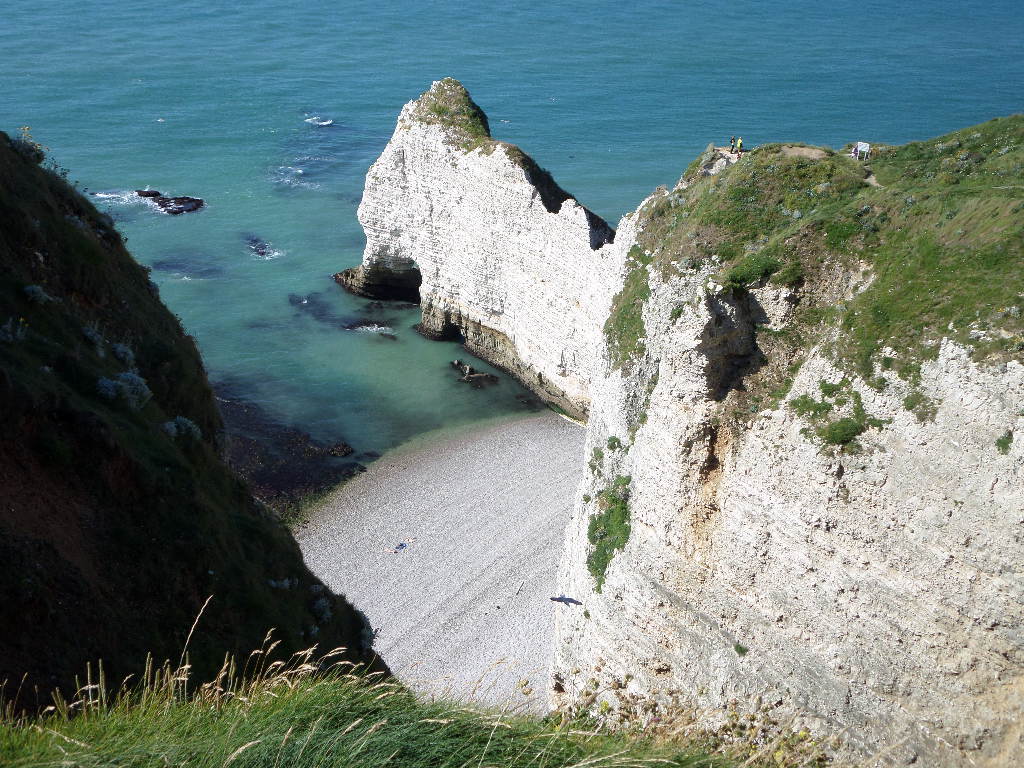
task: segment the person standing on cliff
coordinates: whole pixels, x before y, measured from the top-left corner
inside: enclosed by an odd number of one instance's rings
[[[735,154],[736,150],[736,137],[731,135],[730,142],[730,154]]]
[[[742,157],[743,149],[743,141],[742,137],[739,137],[736,146],[739,157]]]

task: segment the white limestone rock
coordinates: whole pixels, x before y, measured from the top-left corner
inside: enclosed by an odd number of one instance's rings
[[[440,80],[419,101],[406,104],[391,142],[370,171],[359,216],[368,236],[363,265],[340,279],[351,288],[379,295],[417,282],[427,334],[460,333],[472,351],[512,371],[533,389],[578,414],[589,413],[586,458],[595,465],[578,492],[561,564],[559,590],[584,604],[558,610],[551,703],[563,707],[607,705],[640,718],[681,708],[712,712],[766,709],[779,719],[795,716],[818,736],[842,735],[852,748],[899,764],[996,766],[1024,762],[1020,722],[1024,699],[1024,440],[1015,440],[1004,455],[993,444],[1007,430],[1024,431],[1024,366],[975,364],[965,349],[945,340],[937,359],[923,365],[919,389],[936,404],[935,419],[920,422],[901,404],[909,388],[895,376],[881,393],[850,377],[868,413],[890,423],[861,435],[862,453],[840,454],[807,434],[808,423],[783,402],[737,423],[723,420],[724,406],[756,358],[756,327],[785,328],[796,298],[791,290],[764,286],[737,300],[722,292],[714,259],[672,277],[649,271],[642,352],[626,366],[614,363],[602,332],[615,296],[622,287],[640,213],[625,216],[616,233],[554,185],[514,148],[489,138],[484,118],[457,83]],[[618,476],[630,476],[631,535],[609,564],[601,593],[587,567],[589,519],[598,511],[598,494]],[[795,378],[788,400],[851,375],[838,370],[822,349],[813,350]],[[870,283],[869,271],[836,274],[828,292],[851,295]],[[715,150],[702,162],[699,173],[716,174],[735,159]]]
[[[489,139],[485,118],[459,83],[449,79],[435,82],[426,94],[403,108],[390,143],[370,169],[358,215],[367,237],[362,265],[339,280],[347,287],[373,295],[395,296],[379,285],[410,284],[419,276],[418,298],[423,310],[422,332],[437,337],[461,335],[472,352],[514,373],[531,388],[580,417],[588,411],[590,370],[600,344],[600,329],[607,312],[621,256],[610,243],[615,234],[604,221],[577,203],[516,147]]]

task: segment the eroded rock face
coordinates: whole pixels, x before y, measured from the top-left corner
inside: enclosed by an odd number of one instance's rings
[[[547,177],[543,194],[516,149],[491,140],[473,102],[453,111],[464,120],[453,126],[449,86],[444,80],[404,109],[391,143],[371,170],[359,214],[368,235],[363,265],[350,273],[356,287],[419,273],[424,332],[439,336],[460,334],[473,352],[505,367],[547,398],[589,414],[586,456],[590,471],[577,495],[560,570],[559,592],[576,602],[559,607],[552,686],[553,706],[603,710],[632,720],[697,711],[721,718],[731,707],[808,727],[817,738],[842,734],[848,748],[892,762],[959,766],[1012,764],[1024,755],[1018,720],[1024,701],[1024,586],[1020,580],[1024,518],[1024,453],[1020,439],[996,450],[999,435],[1024,429],[1024,365],[978,365],[965,348],[945,339],[936,360],[923,364],[918,393],[935,404],[934,417],[920,421],[903,405],[911,390],[906,381],[882,371],[886,386],[880,390],[832,363],[825,336],[809,350],[783,401],[736,417],[736,398],[766,360],[758,336],[786,329],[799,296],[791,289],[767,286],[733,294],[712,281],[722,267],[715,259],[665,272],[646,266],[642,343],[626,363],[607,345],[604,329],[616,296],[627,286],[643,208],[621,220],[615,236]],[[802,394],[818,396],[822,382],[840,388],[882,425],[859,436],[860,451],[847,453],[824,445],[788,402]],[[614,505],[608,488],[628,497],[630,527],[597,581],[593,556],[603,538],[623,535],[610,525],[592,530],[593,520]],[[820,302],[842,303],[871,277],[838,271],[815,288]],[[736,158],[712,147],[693,175],[675,187],[727,170]]]
[[[436,338],[462,337],[470,351],[515,374],[529,387],[578,416],[587,412],[589,371],[599,345],[600,327],[607,312],[615,268],[622,255],[608,245],[615,235],[608,225],[558,188],[551,178],[517,148],[489,138],[485,119],[459,84],[448,80],[438,82],[419,100],[405,105],[390,143],[369,171],[358,215],[368,238],[362,264],[335,277],[343,286],[363,295],[419,301],[422,307],[421,332]]]
[[[760,412],[740,429],[720,423],[723,373],[752,352],[752,307],[725,304],[705,291],[707,274],[696,273],[665,283],[652,275],[652,296],[645,310],[648,350],[627,374],[607,368],[593,381],[587,455],[600,448],[604,454],[580,489],[564,552],[558,589],[583,601],[584,610],[558,612],[553,702],[556,706],[607,703],[631,715],[652,704],[663,715],[681,710],[766,712],[823,736],[842,733],[847,746],[864,755],[887,751],[886,762],[940,765],[1006,765],[1007,755],[1022,755],[1016,723],[1024,698],[1020,565],[1024,477],[1019,448],[1000,454],[992,444],[1007,427],[1024,428],[1024,365],[985,367],[971,363],[967,350],[946,342],[938,358],[922,369],[922,389],[939,405],[934,420],[921,423],[902,404],[910,389],[894,375],[881,393],[852,378],[868,413],[892,422],[858,437],[863,449],[854,456],[827,449],[804,433],[808,422],[785,406]],[[600,492],[621,475],[630,477],[630,539],[612,558],[600,593],[586,562],[594,548],[587,529],[600,508]],[[849,376],[816,351],[798,373],[791,393],[818,395],[820,381],[837,383]],[[766,289],[760,297],[768,316],[785,317],[784,301]],[[680,316],[670,319],[682,296],[690,298]],[[620,437],[624,448],[610,451],[608,437]]]

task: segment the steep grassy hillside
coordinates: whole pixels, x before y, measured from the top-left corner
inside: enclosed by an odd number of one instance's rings
[[[195,343],[161,302],[146,270],[132,259],[111,223],[57,174],[40,166],[42,155],[32,143],[0,135],[0,488],[0,627],[0,681],[8,678],[8,697],[26,673],[21,695],[25,705],[48,701],[47,690],[56,685],[69,689],[87,661],[102,658],[112,680],[139,669],[147,654],[177,660],[193,622],[207,598],[212,596],[190,643],[190,655],[200,675],[214,673],[226,653],[257,647],[270,626],[278,628],[282,652],[319,642],[359,649],[362,623],[353,608],[327,591],[308,571],[289,532],[263,510],[219,458],[216,440],[221,424]]]

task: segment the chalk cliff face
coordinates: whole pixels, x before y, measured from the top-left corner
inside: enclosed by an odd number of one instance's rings
[[[1005,764],[1006,755],[1021,755],[1019,713],[1024,702],[1020,565],[1023,498],[1020,450],[997,453],[993,443],[1008,427],[1024,428],[1024,367],[1015,361],[994,369],[975,365],[964,348],[945,342],[937,359],[922,366],[921,389],[938,404],[933,420],[922,423],[902,406],[909,389],[894,376],[881,394],[856,377],[846,386],[860,395],[866,411],[892,422],[862,437],[858,454],[830,452],[802,433],[808,422],[784,405],[753,414],[741,428],[722,424],[720,364],[726,355],[750,352],[752,322],[746,308],[709,299],[699,273],[672,283],[655,283],[647,308],[649,349],[635,375],[611,374],[594,387],[587,451],[604,453],[578,497],[559,576],[562,591],[583,601],[585,611],[558,612],[554,704],[569,707],[607,701],[627,719],[654,705],[661,716],[684,709],[753,712],[782,721],[795,714],[816,734],[844,733],[846,743],[868,754],[903,742],[887,756],[898,762],[926,756],[925,764]],[[592,526],[614,477],[629,476],[631,533],[610,562],[599,594],[587,562],[595,546]],[[815,350],[794,378],[792,394],[817,396],[820,382],[840,383],[848,375]],[[608,450],[608,437],[628,435],[649,390],[646,420],[623,450]],[[681,296],[691,300],[677,320],[668,319]]]
[[[368,290],[419,268],[425,329],[436,334],[458,329],[471,349],[508,367],[554,400],[588,412],[587,479],[578,492],[560,571],[560,589],[583,605],[559,611],[552,688],[555,707],[597,709],[614,722],[699,713],[728,722],[729,710],[752,714],[757,725],[795,717],[817,737],[841,735],[847,747],[897,763],[997,766],[1024,759],[1020,714],[1024,701],[1024,482],[1022,441],[1013,439],[1024,426],[1022,307],[1021,258],[1021,201],[992,179],[1019,173],[1024,121],[1011,117],[923,145],[880,149],[873,172],[850,159],[807,147],[765,147],[740,161],[709,148],[673,190],[659,190],[620,223],[612,244],[592,215],[569,198],[552,214],[506,145],[472,140],[424,115],[446,82],[403,110],[393,141],[370,172],[360,216],[369,238],[363,265],[342,280]],[[994,293],[973,295],[980,280]],[[958,204],[946,193],[956,183]]]
[[[612,291],[615,258],[606,245],[615,235],[604,221],[577,203],[517,147],[490,139],[485,117],[458,82],[444,79],[403,109],[391,142],[369,171],[358,215],[368,238],[362,265],[339,275],[339,282],[357,292],[378,297],[418,300],[422,306],[422,332],[439,338],[461,335],[472,352],[514,373],[528,386],[578,416],[587,411],[589,372],[600,342],[599,331]]]

